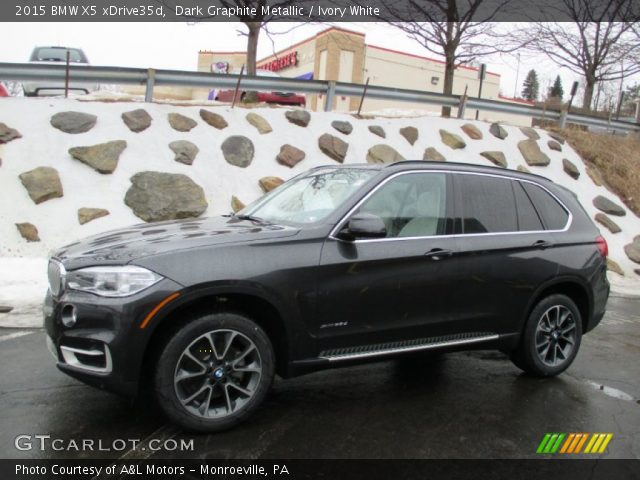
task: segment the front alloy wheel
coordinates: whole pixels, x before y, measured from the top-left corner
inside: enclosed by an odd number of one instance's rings
[[[182,404],[191,414],[205,418],[225,417],[242,408],[254,395],[259,384],[262,371],[262,361],[256,345],[246,336],[234,330],[221,329],[211,331],[197,338],[184,350],[178,361],[174,376],[174,386],[176,395]]]
[[[271,342],[262,328],[250,319],[240,314],[226,312],[205,315],[194,318],[172,335],[158,355],[155,377],[155,392],[160,406],[171,419],[186,429],[203,432],[219,431],[233,427],[247,418],[262,402],[272,382],[275,369],[275,359]]]

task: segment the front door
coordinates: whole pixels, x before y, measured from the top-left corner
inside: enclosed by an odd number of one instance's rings
[[[452,224],[449,220],[452,207],[451,180],[449,174],[438,172],[405,172],[391,177],[366,197],[349,216],[361,213],[376,215],[386,224],[386,237],[378,239],[358,239],[347,241],[331,237],[325,242],[321,256],[318,284],[318,317],[317,332],[320,350],[432,337],[450,333],[456,328],[448,321],[447,304],[455,299],[457,248],[456,239],[449,235]],[[349,223],[347,218],[341,227]]]

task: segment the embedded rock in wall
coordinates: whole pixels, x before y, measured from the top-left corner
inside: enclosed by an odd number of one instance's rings
[[[260,134],[266,134],[272,132],[272,128],[268,121],[258,114],[253,112],[251,112],[246,115],[245,119],[253,126],[257,129]]]
[[[529,169],[523,165],[518,165],[516,169],[518,171],[525,173],[531,173]]]
[[[575,164],[573,163],[569,160],[565,158],[562,159],[563,167],[564,172],[574,179],[578,179],[580,175],[580,173]]]
[[[550,161],[549,157],[544,153],[540,149],[538,143],[532,139],[522,140],[523,141],[518,142],[518,147],[522,155],[526,162],[530,166],[545,166],[549,165]]]
[[[624,250],[627,255],[629,259],[636,263],[640,263],[640,235],[634,236],[633,242],[624,246]]]
[[[63,196],[63,190],[57,170],[51,167],[37,167],[37,168],[19,175],[20,180],[35,204],[39,204],[53,198],[58,198]]]
[[[16,223],[16,226],[21,236],[28,242],[39,242],[40,240],[38,231],[36,227],[32,224],[28,222],[22,223]]]
[[[231,207],[234,213],[235,213],[245,208],[245,204],[234,195],[231,199]]]
[[[334,160],[342,164],[346,156],[349,145],[338,137],[324,133],[318,140],[318,145],[321,151]]]
[[[15,139],[21,138],[22,136],[17,130],[12,128],[1,122],[0,123],[0,144],[7,143]]]
[[[168,114],[168,120],[171,127],[175,130],[182,132],[187,132],[197,126],[197,122],[190,118],[178,113],[173,112]]]
[[[244,136],[235,135],[229,137],[222,143],[221,147],[225,160],[230,164],[241,168],[245,168],[249,166],[253,159],[255,151],[254,145],[250,139]]]
[[[538,133],[535,129],[534,129],[530,127],[520,127],[521,132],[530,139],[535,140],[541,139]]]
[[[366,159],[368,163],[377,164],[383,164],[392,163],[404,160],[406,159],[396,151],[396,150],[389,146],[384,144],[379,144],[370,148],[367,153]]]
[[[475,125],[468,123],[463,125],[462,124],[461,128],[471,139],[476,140],[481,140],[483,137],[482,133]]]
[[[565,141],[565,138],[561,135],[554,132],[547,132],[548,135],[553,139],[562,145],[564,145]]]
[[[280,151],[276,157],[277,162],[287,167],[292,168],[305,158],[305,152],[289,144],[281,145]]]
[[[180,140],[169,143],[169,148],[173,151],[175,155],[174,160],[181,163],[188,165],[192,165],[195,158],[199,152],[199,148],[193,143],[189,141],[183,140]]]
[[[353,131],[353,127],[351,123],[347,121],[342,121],[336,120],[331,123],[331,126],[338,131],[346,135],[348,135]]]
[[[492,123],[490,127],[489,132],[495,137],[503,140],[504,139],[508,136],[508,132],[498,123]]]
[[[496,165],[503,168],[507,168],[507,161],[505,156],[503,152],[499,151],[486,151],[479,154]]]
[[[560,143],[554,140],[549,140],[547,143],[548,147],[552,150],[558,151],[562,151],[562,147],[561,147]]]
[[[303,127],[307,127],[311,119],[310,115],[307,111],[303,110],[291,110],[284,113],[286,117],[291,123]]]
[[[227,122],[222,115],[203,109],[202,108],[199,112],[201,117],[206,123],[215,128],[221,130],[228,126]]]
[[[278,177],[274,176],[267,176],[259,179],[259,184],[262,190],[266,193],[276,188],[284,183],[284,180]]]
[[[60,112],[53,115],[50,120],[50,124],[55,128],[69,134],[77,134],[86,132],[92,129],[95,125],[97,121],[97,116],[95,115],[79,112],[68,111],[66,112]]]
[[[84,207],[77,210],[79,211],[77,213],[79,223],[82,225],[98,218],[106,216],[110,214],[109,210],[98,208],[88,208]]]
[[[426,148],[423,154],[423,160],[428,161],[433,161],[442,162],[446,161],[446,159],[436,148],[432,147],[427,147],[429,148]]]
[[[625,216],[626,212],[623,208],[614,202],[603,196],[599,195],[593,199],[593,205],[597,208],[603,212],[611,215],[620,216]]]
[[[399,132],[412,146],[417,141],[419,134],[418,130],[414,127],[410,126],[406,127],[404,127],[399,130]]]
[[[624,276],[624,272],[621,268],[618,263],[609,258],[607,258],[607,269],[616,273],[622,276]]]
[[[441,128],[439,131],[440,136],[443,143],[453,149],[461,149],[466,147],[466,143],[462,139],[461,137],[455,134],[449,132]]]
[[[151,124],[152,118],[146,110],[142,109],[137,109],[122,113],[121,117],[124,122],[131,131],[138,133],[148,128]]]
[[[87,165],[102,174],[111,174],[116,168],[121,154],[127,146],[127,142],[123,140],[117,140],[101,144],[83,147],[72,147],[68,152],[72,157]]]
[[[368,127],[368,130],[372,133],[382,138],[386,138],[386,133],[383,127],[377,125],[373,125]]]
[[[595,220],[599,223],[607,228],[613,234],[621,232],[621,228],[611,219],[603,213],[597,213],[595,216]]]
[[[132,186],[127,190],[124,201],[126,205],[130,207],[135,215],[147,222],[187,218],[200,216],[207,209],[208,205],[202,188],[186,175],[148,171],[138,173],[131,177]]]

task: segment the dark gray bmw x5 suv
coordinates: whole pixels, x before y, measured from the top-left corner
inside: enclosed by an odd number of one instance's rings
[[[191,430],[212,431],[232,427],[246,418],[263,400],[276,373],[286,378],[323,368],[420,351],[447,351],[463,349],[498,349],[508,353],[516,365],[532,375],[553,376],[565,370],[577,356],[582,336],[596,326],[604,314],[609,288],[606,276],[607,245],[573,193],[542,177],[500,169],[459,164],[410,161],[387,165],[319,167],[299,175],[234,215],[138,225],[100,235],[66,246],[52,256],[49,266],[50,289],[45,302],[45,321],[49,346],[60,370],[87,383],[127,395],[135,395],[143,379],[150,379],[158,402],[170,419]]]

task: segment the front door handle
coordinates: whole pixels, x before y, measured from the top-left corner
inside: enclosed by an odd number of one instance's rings
[[[425,253],[425,256],[437,261],[444,257],[448,257],[453,255],[453,251],[448,249],[435,248]]]
[[[544,249],[551,247],[553,244],[550,242],[543,240],[539,240],[535,242],[534,242],[533,246],[537,248]]]

